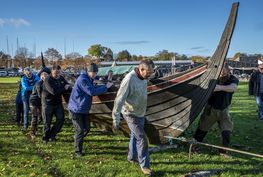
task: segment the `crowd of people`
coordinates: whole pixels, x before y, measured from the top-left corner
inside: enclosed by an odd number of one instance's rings
[[[68,101],[68,105],[69,117],[72,121],[75,132],[74,139],[74,146],[76,158],[84,155],[83,148],[84,137],[90,132],[90,122],[89,113],[92,103],[92,96],[99,95],[107,92],[113,85],[112,78],[113,74],[110,70],[108,74],[103,85],[95,85],[94,81],[98,72],[98,68],[96,64],[92,63],[87,67],[86,72],[82,72],[78,77],[73,86],[69,84],[65,78],[61,74],[61,69],[59,65],[55,65],[50,69],[44,68],[37,74],[33,74],[31,68],[25,68],[16,98],[16,120],[19,125],[23,123],[22,132],[29,132],[32,138],[36,137],[38,127],[38,123],[43,121],[43,127],[42,140],[46,145],[50,141],[57,141],[56,136],[61,131],[65,119],[64,115],[63,98],[66,99],[65,95],[70,94]],[[147,80],[154,72],[154,63],[150,60],[143,60],[135,70],[129,73],[125,73],[125,76],[120,86],[115,103],[113,114],[113,126],[116,131],[120,125],[120,114],[122,107],[127,108],[127,104],[131,103],[125,111],[125,118],[131,130],[131,139],[129,147],[128,161],[132,163],[139,163],[143,173],[147,175],[151,175],[147,136],[144,131],[144,115],[146,111],[147,99]],[[31,129],[29,129],[29,111],[32,115],[31,124]],[[53,115],[56,120],[52,126]],[[134,89],[135,87],[141,89]]]
[[[112,79],[113,72],[110,70],[104,84],[97,87],[94,83],[98,70],[97,64],[91,64],[87,67],[86,72],[82,72],[75,82],[73,86],[69,84],[65,78],[61,75],[60,66],[55,65],[50,69],[44,68],[36,75],[33,74],[30,68],[25,68],[24,75],[21,79],[20,88],[17,94],[16,101],[16,120],[20,125],[23,119],[23,131],[28,131],[29,125],[29,116],[30,104],[32,114],[30,135],[35,138],[39,121],[43,121],[43,134],[42,138],[44,143],[49,143],[49,141],[56,141],[56,137],[63,125],[65,119],[64,114],[64,109],[62,101],[63,96],[70,93],[68,104],[69,116],[72,121],[75,132],[74,139],[74,151],[76,156],[80,157],[84,155],[83,146],[85,136],[90,132],[90,120],[89,113],[92,103],[92,96],[99,95],[107,92],[113,86]],[[139,66],[132,71],[126,74],[122,81],[116,96],[112,112],[113,124],[113,130],[116,131],[120,128],[121,116],[125,119],[130,130],[130,140],[127,160],[131,163],[139,164],[144,175],[149,175],[153,174],[150,167],[150,157],[148,147],[148,139],[144,130],[145,116],[147,105],[147,81],[153,76],[155,66],[152,60],[147,59],[140,62]],[[202,142],[210,129],[217,122],[221,130],[222,144],[225,147],[229,147],[231,134],[233,127],[233,122],[229,112],[233,94],[237,89],[239,81],[231,72],[228,65],[224,64],[223,68],[220,75],[214,90],[203,111],[197,128],[193,138],[198,142]],[[258,113],[259,119],[263,120],[263,63],[259,63],[258,71],[254,72],[251,77],[249,83],[249,95],[255,95],[259,110]],[[227,155],[226,151],[220,149],[220,154]],[[54,114],[56,120],[52,127],[52,120]],[[195,152],[197,147],[192,148]]]

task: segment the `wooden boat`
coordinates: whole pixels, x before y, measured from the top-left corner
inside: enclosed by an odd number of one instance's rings
[[[237,16],[237,12],[239,3],[234,3],[231,10],[228,21],[226,25],[220,41],[215,52],[207,65],[205,64],[182,73],[158,79],[148,83],[148,103],[147,108],[145,130],[150,142],[154,144],[158,144],[166,142],[165,136],[171,136],[175,137],[181,134],[195,119],[202,110],[213,91],[220,73],[228,51]],[[112,122],[111,112],[114,104],[114,100],[116,95],[116,91],[114,92],[110,92],[93,98],[93,104],[90,112],[91,114],[91,120],[95,125],[109,129],[111,128]],[[124,120],[122,122],[121,130],[126,134],[129,135],[129,130]]]

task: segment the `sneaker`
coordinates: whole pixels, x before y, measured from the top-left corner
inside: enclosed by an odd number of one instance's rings
[[[85,155],[81,152],[75,152],[75,156],[77,157],[81,157]]]
[[[151,176],[152,175],[152,171],[148,168],[142,168],[142,171],[144,175]]]

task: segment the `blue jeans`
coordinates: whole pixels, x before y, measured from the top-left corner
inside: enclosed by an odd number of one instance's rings
[[[132,117],[124,115],[124,117],[126,121],[131,132],[129,145],[128,160],[138,160],[139,164],[140,164],[141,168],[150,168],[150,160],[148,148],[148,139],[146,134],[144,130],[144,126],[145,118],[143,117]]]
[[[256,102],[258,106],[258,113],[259,119],[263,120],[263,95],[261,92],[260,95],[256,96]]]
[[[24,128],[26,128],[27,130],[29,123],[29,108],[30,110],[29,103],[29,97],[25,96],[22,96],[23,108],[23,116],[24,122],[23,120],[24,124]]]

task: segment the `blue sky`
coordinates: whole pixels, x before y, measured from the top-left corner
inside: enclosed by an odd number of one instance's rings
[[[37,55],[48,48],[53,47],[59,50],[63,56],[64,52],[64,40],[66,43],[66,52],[69,53],[73,51],[78,52],[83,55],[87,55],[87,49],[93,44],[101,44],[112,49],[114,53],[127,49],[131,54],[151,56],[164,49],[181,54],[192,55],[211,56],[216,48],[225,25],[231,8],[231,4],[237,1],[229,0],[123,0],[99,0],[97,1],[91,0],[1,0],[0,21],[0,50],[7,51],[6,37],[8,36],[9,46],[9,53],[14,55],[16,48],[16,39],[18,36],[19,42],[19,46],[25,46],[32,51],[35,42]],[[256,53],[263,53],[263,0],[240,0],[240,5],[237,23],[228,55],[231,57],[237,52],[243,52],[251,54]]]

